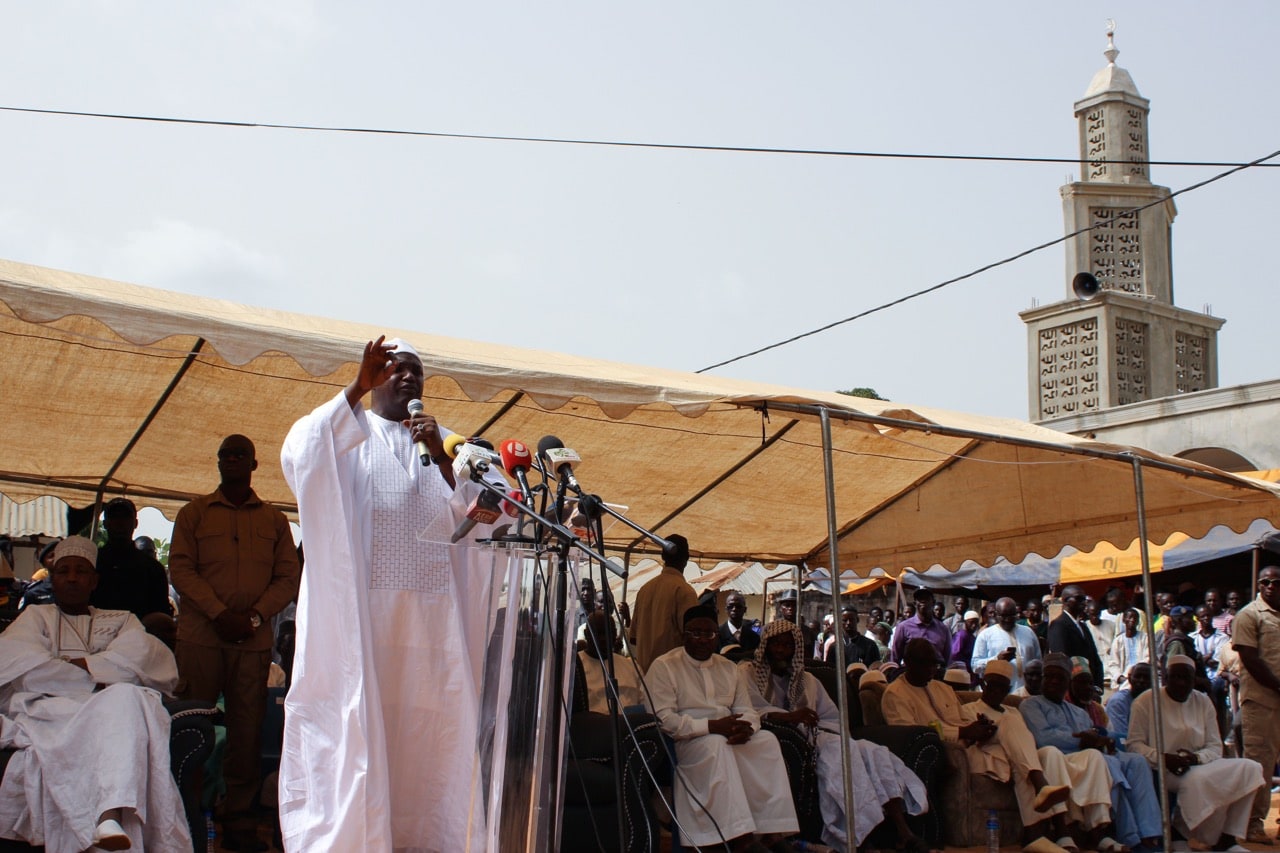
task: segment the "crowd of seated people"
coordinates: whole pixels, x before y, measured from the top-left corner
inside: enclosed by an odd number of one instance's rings
[[[584,595],[578,662],[592,712],[606,712],[611,689],[620,710],[643,709],[656,716],[675,750],[674,816],[684,841],[700,846],[728,841],[733,850],[796,850],[797,813],[775,730],[795,728],[811,743],[822,843],[838,850],[862,846],[877,826],[903,850],[924,853],[934,846],[912,830],[909,818],[934,810],[956,820],[894,752],[864,739],[843,738],[834,694],[812,674],[842,657],[857,717],[866,723],[927,727],[967,758],[967,769],[1007,785],[1016,803],[1025,845],[1035,853],[1093,849],[1110,852],[1155,850],[1163,828],[1153,768],[1164,767],[1176,845],[1191,840],[1219,850],[1236,850],[1238,839],[1259,840],[1251,810],[1272,769],[1232,754],[1243,664],[1232,645],[1232,622],[1242,607],[1241,594],[1184,590],[1157,593],[1154,648],[1130,591],[1116,587],[1095,601],[1070,585],[1043,599],[956,600],[951,616],[928,590],[917,590],[901,612],[851,603],[806,627],[794,589],[779,597],[768,621],[746,619],[745,597],[729,592],[722,617],[674,579],[643,599],[618,633],[608,591]],[[189,849],[191,841],[165,760],[167,721],[157,699],[178,687],[173,655],[175,601],[160,565],[133,541],[135,520],[117,503],[108,507],[108,545],[100,550],[78,536],[50,546],[41,556],[48,575],[10,594],[22,603],[21,616],[0,638],[0,746],[19,747],[0,788],[0,835],[61,849]],[[111,600],[102,598],[104,557],[146,583],[116,585]],[[1157,691],[1164,697],[1163,754],[1157,752],[1152,704]],[[688,559],[687,545],[673,536],[679,547],[664,560],[677,573]],[[846,759],[857,794],[849,816],[843,794]],[[103,718],[123,737],[99,738]],[[659,638],[636,636],[650,624],[662,626]],[[643,648],[651,663],[640,667],[635,648]],[[278,634],[287,646],[290,622]]]
[[[760,722],[794,725],[813,732],[814,762],[824,826],[822,841],[836,849],[852,849],[876,824],[892,828],[903,848],[928,847],[905,823],[905,817],[933,808],[951,819],[893,754],[854,738],[847,741],[857,798],[852,842],[845,822],[839,728],[833,695],[808,671],[843,657],[860,720],[903,726],[928,726],[968,756],[968,770],[1008,784],[1016,802],[1023,843],[1039,853],[1093,849],[1111,852],[1159,850],[1164,829],[1154,767],[1161,765],[1173,802],[1170,818],[1176,851],[1194,840],[1218,850],[1239,850],[1239,840],[1260,841],[1249,821],[1251,805],[1271,776],[1258,762],[1232,758],[1233,718],[1240,714],[1234,688],[1243,670],[1228,633],[1242,602],[1241,594],[1183,589],[1156,594],[1156,670],[1150,666],[1150,639],[1133,590],[1115,586],[1095,599],[1075,585],[1024,601],[957,599],[951,616],[928,590],[917,590],[895,619],[882,607],[841,606],[841,612],[805,622],[795,592],[777,597],[771,619],[762,625],[744,619],[745,597],[730,591],[727,620],[702,606],[682,611],[683,633],[678,644],[654,650],[653,667],[636,671],[640,696],[688,758],[683,781],[692,791],[676,798],[676,818],[689,818],[693,843],[731,841],[736,849],[786,848],[787,812],[774,798],[782,787],[755,788],[740,745],[762,740]],[[734,806],[724,806],[726,832],[698,824],[697,814],[716,814],[708,778],[734,777]],[[1181,705],[1164,722],[1165,756],[1154,752],[1153,687]],[[775,746],[752,746],[771,757],[750,760],[776,763]],[[737,681],[717,658],[740,664]],[[692,743],[716,734],[716,749]],[[732,773],[725,769],[730,754],[738,760]],[[864,612],[871,620],[864,633],[859,622]],[[704,695],[714,683],[722,695]],[[909,783],[888,786],[890,776]]]

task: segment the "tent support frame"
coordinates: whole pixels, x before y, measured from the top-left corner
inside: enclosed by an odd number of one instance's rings
[[[824,408],[818,413],[821,420],[829,547],[831,556],[829,568],[832,608],[837,617],[834,624],[837,679],[837,703],[840,714],[839,724],[844,805],[847,824],[846,831],[848,840],[856,838],[855,823],[854,794],[852,780],[851,757],[849,751],[849,701],[842,621],[839,615],[841,611],[840,600],[841,590],[838,551],[838,538],[831,430],[828,410]]]
[[[1153,714],[1155,733],[1155,747],[1159,758],[1156,763],[1156,782],[1161,812],[1162,833],[1164,850],[1171,850],[1171,831],[1168,792],[1166,786],[1166,769],[1164,765],[1163,707],[1165,700],[1157,654],[1152,603],[1153,596],[1151,584],[1149,549],[1147,537],[1143,475],[1143,460],[1136,455],[1130,454],[1133,469],[1143,587],[1144,591],[1145,628],[1148,642],[1148,657],[1152,672]]]
[[[205,344],[205,338],[199,337],[194,343],[177,371],[109,469],[103,476],[96,491],[90,537],[96,537],[105,491],[111,480],[158,415],[188,371]]]

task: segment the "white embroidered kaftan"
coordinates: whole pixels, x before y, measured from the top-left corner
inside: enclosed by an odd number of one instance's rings
[[[735,665],[716,653],[704,662],[693,659],[682,646],[657,657],[645,677],[662,730],[675,740],[677,781],[672,791],[683,840],[699,846],[712,845],[750,833],[793,833],[799,829],[778,740],[768,731],[759,731],[759,717],[753,709],[748,688]],[[758,730],[744,744],[730,745],[724,736],[709,733],[708,722],[736,713]]]
[[[286,700],[279,808],[283,838],[288,851],[470,851],[482,844],[483,814],[471,809],[480,688],[491,572],[471,563],[469,542],[488,530],[480,525],[459,545],[448,545],[451,533],[480,487],[461,478],[452,492],[435,466],[423,467],[403,425],[349,405],[343,393],[294,424],[281,450],[284,474],[298,501],[306,559],[299,596],[294,680]]]
[[[1243,758],[1224,758],[1215,709],[1211,699],[1201,692],[1193,691],[1185,702],[1174,701],[1162,690],[1161,716],[1164,729],[1163,747],[1167,754],[1184,749],[1194,753],[1201,764],[1190,767],[1182,777],[1165,772],[1166,788],[1179,794],[1174,815],[1175,826],[1187,836],[1212,846],[1223,833],[1240,838],[1245,836],[1255,793],[1270,777],[1257,762]],[[1160,756],[1156,749],[1154,708],[1156,689],[1143,692],[1132,704],[1126,749],[1144,756],[1153,769]]]
[[[0,747],[17,748],[0,783],[0,835],[43,845],[52,853],[78,853],[89,847],[100,815],[110,809],[123,809],[120,823],[136,849],[164,851],[190,849],[191,842],[179,791],[170,770],[169,747],[170,718],[157,691],[172,692],[178,680],[174,655],[129,612],[91,609],[89,615],[71,616],[50,604],[28,606],[0,638],[0,712]],[[84,658],[89,673],[62,658]]]

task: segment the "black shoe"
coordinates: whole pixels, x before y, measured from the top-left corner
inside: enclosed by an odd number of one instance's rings
[[[228,851],[236,851],[240,853],[263,853],[269,849],[267,844],[259,840],[254,833],[244,832],[228,831],[220,842],[221,848]]]

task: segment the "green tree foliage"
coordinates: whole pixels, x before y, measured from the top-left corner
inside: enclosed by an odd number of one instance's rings
[[[838,390],[837,393],[849,396],[865,398],[876,400],[887,400],[877,393],[875,389],[868,387],[857,387],[847,390]]]

